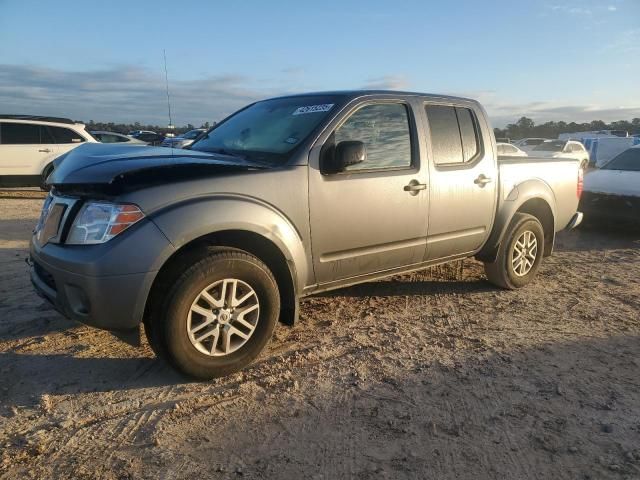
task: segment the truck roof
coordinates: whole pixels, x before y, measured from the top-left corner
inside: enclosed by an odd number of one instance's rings
[[[429,93],[425,93],[406,91],[387,90],[375,89],[357,89],[353,90],[342,90],[330,91],[308,92],[285,95],[271,98],[287,98],[309,96],[340,96],[354,98],[372,95],[392,95],[411,96],[424,97],[438,99],[448,99],[457,101],[461,100],[477,102],[474,100],[469,98],[447,95]]]

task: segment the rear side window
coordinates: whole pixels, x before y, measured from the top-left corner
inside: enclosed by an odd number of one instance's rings
[[[380,104],[365,105],[354,113],[334,132],[335,138],[335,145],[343,141],[362,141],[365,145],[367,156],[366,161],[347,167],[346,171],[383,168],[408,167],[412,164],[411,145],[411,137],[407,107],[403,104],[384,103]]]
[[[468,163],[476,159],[480,152],[478,130],[475,116],[470,109],[443,105],[426,105],[426,110],[431,132],[431,142],[435,165],[452,165]]]
[[[54,139],[54,143],[59,144],[63,144],[80,143],[86,141],[83,137],[76,132],[72,130],[67,128],[51,126],[52,127],[48,127],[49,131]]]
[[[472,161],[479,154],[479,148],[474,118],[470,109],[464,108],[456,107],[456,113],[458,120],[462,142],[463,156],[463,161],[466,162]]]
[[[17,145],[22,144],[41,144],[41,129],[39,125],[7,122],[0,124],[0,143]]]
[[[577,152],[581,152],[585,151],[584,147],[580,144],[571,144],[571,150],[569,151]]]

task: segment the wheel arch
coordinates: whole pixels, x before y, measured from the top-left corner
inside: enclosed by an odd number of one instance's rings
[[[552,254],[555,240],[556,222],[555,208],[555,197],[550,187],[544,182],[537,180],[529,180],[514,187],[511,192],[505,193],[506,199],[499,203],[499,211],[496,216],[494,226],[488,240],[475,257],[484,262],[491,262],[495,261],[498,249],[515,214],[520,213],[527,213],[537,218],[542,225],[545,239],[544,256],[548,256]]]
[[[247,230],[221,230],[200,236],[187,242],[174,252],[163,264],[156,275],[150,289],[145,306],[144,313],[145,323],[155,316],[164,296],[173,283],[187,268],[200,259],[217,251],[228,250],[239,250],[254,255],[267,265],[273,274],[279,287],[281,307],[280,322],[290,325],[294,324],[297,319],[299,306],[295,267],[287,258],[281,249],[272,241],[258,233]]]
[[[162,291],[167,282],[181,273],[183,269],[213,249],[238,249],[256,256],[268,266],[276,278],[281,292],[281,322],[288,324],[294,324],[298,315],[298,295],[308,282],[312,271],[305,242],[292,221],[272,205],[251,197],[231,194],[216,194],[216,195],[184,200],[151,213],[149,217],[167,237],[175,249],[171,256],[163,262],[154,281],[145,306],[145,320],[148,316],[151,308],[157,301],[157,292]]]

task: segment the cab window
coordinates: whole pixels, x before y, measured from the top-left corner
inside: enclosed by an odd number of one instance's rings
[[[412,163],[412,154],[411,133],[407,105],[399,103],[381,103],[365,105],[356,111],[338,128],[334,132],[329,140],[335,146],[346,141],[358,141],[364,144],[366,151],[366,160],[346,167],[347,171],[410,167]]]

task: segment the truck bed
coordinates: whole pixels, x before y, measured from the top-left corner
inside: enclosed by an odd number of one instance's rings
[[[554,214],[555,232],[565,228],[576,212],[579,200],[576,190],[576,183],[579,173],[579,161],[571,158],[549,158],[528,156],[530,157],[499,157],[498,162],[500,183],[499,187],[498,212],[502,209],[504,203],[515,200],[518,196],[517,185],[536,179],[541,181],[549,187],[550,194],[554,200],[553,204],[556,208]]]

